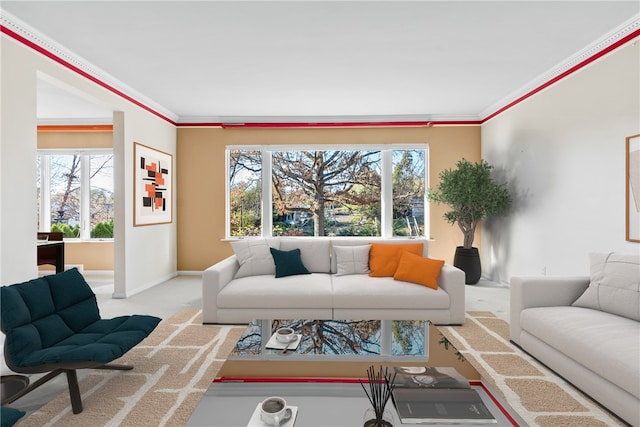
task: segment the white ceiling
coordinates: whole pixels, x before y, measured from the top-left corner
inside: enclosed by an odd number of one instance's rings
[[[639,1],[479,1],[253,1],[1,1],[4,15],[44,36],[82,60],[95,76],[179,123],[202,122],[374,119],[383,120],[480,120],[588,54],[606,36],[639,19]],[[39,120],[60,120],[66,117],[95,117],[105,113],[43,81],[39,96]],[[75,106],[64,106],[75,98]]]

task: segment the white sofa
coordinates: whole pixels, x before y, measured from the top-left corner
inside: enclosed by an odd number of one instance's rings
[[[245,323],[256,318],[376,319],[406,320],[411,319],[427,319],[436,324],[463,324],[465,315],[465,272],[445,263],[440,272],[437,290],[425,286],[396,280],[392,277],[370,277],[366,274],[338,275],[335,246],[363,246],[371,242],[388,243],[423,243],[423,257],[427,256],[427,240],[423,239],[330,238],[283,237],[267,239],[268,245],[284,251],[300,248],[302,262],[312,274],[275,278],[274,274],[251,274],[236,278],[240,266],[237,253],[206,269],[203,273],[203,323]],[[246,261],[243,265],[244,273],[253,267]],[[259,268],[260,261],[255,261],[255,266]]]
[[[513,342],[622,419],[634,426],[640,426],[640,264],[636,255],[602,254],[592,254],[590,276],[578,277],[515,277],[511,278],[510,301],[510,337]]]

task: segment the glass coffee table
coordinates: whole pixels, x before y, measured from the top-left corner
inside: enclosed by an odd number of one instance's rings
[[[235,346],[219,373],[221,378],[240,377],[303,377],[307,376],[336,378],[340,377],[355,378],[366,377],[366,369],[373,364],[396,366],[451,366],[470,380],[480,380],[480,375],[439,332],[430,322],[421,320],[334,320],[300,319],[252,320]],[[275,330],[281,327],[289,327],[302,336],[297,349],[284,351],[268,349],[267,344]]]
[[[504,403],[498,400],[482,382],[480,374],[429,321],[270,319],[250,322],[186,425],[191,426],[234,426],[261,425],[251,423],[258,405],[264,398],[275,395],[284,397],[295,410],[294,419],[282,423],[283,427],[326,426],[363,426],[363,417],[370,404],[362,388],[361,380],[366,381],[368,369],[373,365],[377,371],[379,366],[397,366],[423,368],[434,367],[451,367],[466,378],[495,418],[496,422],[485,425],[500,426],[519,425]],[[290,327],[301,336],[297,348],[286,350],[268,348],[273,333],[280,327]],[[395,425],[402,425],[393,405],[390,401],[388,407],[395,418]]]

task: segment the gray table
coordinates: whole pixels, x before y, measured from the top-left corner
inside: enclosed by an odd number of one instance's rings
[[[295,423],[295,427],[326,427],[330,426],[347,427],[358,427],[363,425],[365,412],[371,406],[358,382],[279,382],[214,382],[207,391],[186,425],[188,427],[222,427],[247,426],[256,407],[265,397],[277,395],[285,398],[288,404],[299,407]],[[481,386],[475,386],[487,406],[497,419],[498,424],[483,424],[494,426],[513,426]],[[399,422],[393,405],[390,401],[388,406],[396,418],[394,425],[406,425]]]

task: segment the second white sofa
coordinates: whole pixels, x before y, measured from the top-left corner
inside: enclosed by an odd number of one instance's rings
[[[591,254],[591,275],[575,277],[515,277],[511,278],[510,319],[510,339],[527,352],[617,415],[633,426],[640,426],[640,258],[636,255],[628,255],[611,253]]]
[[[437,289],[388,277],[371,277],[365,272],[367,260],[355,259],[346,261],[353,270],[347,274],[338,272],[343,263],[336,255],[336,247],[360,247],[373,243],[396,244],[423,244],[423,256],[427,257],[428,247],[426,239],[330,238],[281,237],[238,242],[233,244],[236,254],[231,256],[210,267],[203,272],[203,323],[246,323],[253,319],[283,318],[429,320],[438,325],[463,324],[465,315],[465,276],[463,271],[451,265],[444,264],[437,279]],[[264,255],[264,247],[257,250],[256,246],[265,244],[282,251],[300,250],[302,263],[312,273],[277,278],[268,270],[270,259]]]

